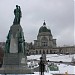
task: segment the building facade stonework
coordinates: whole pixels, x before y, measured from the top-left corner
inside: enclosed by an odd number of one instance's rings
[[[40,27],[39,32],[37,38],[37,40],[34,40],[34,47],[37,48],[49,48],[47,47],[51,48],[55,48],[56,46],[56,39],[53,39],[53,37],[51,31],[51,30],[46,27],[46,23],[44,21],[43,26]]]

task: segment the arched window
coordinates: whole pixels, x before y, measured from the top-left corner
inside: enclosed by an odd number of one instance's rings
[[[50,54],[52,54],[52,50],[50,50]]]
[[[38,54],[38,51],[36,49],[36,54]]]
[[[43,49],[43,54],[45,54],[45,51]]]
[[[48,49],[46,53],[48,54]]]
[[[39,53],[41,54],[41,49]]]
[[[41,44],[43,47],[47,47],[48,45],[48,39],[45,37],[44,36],[41,40]]]

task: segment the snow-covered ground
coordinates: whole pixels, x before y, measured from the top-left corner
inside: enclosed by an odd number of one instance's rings
[[[57,66],[59,67],[59,73],[63,73],[68,72],[70,74],[75,74],[75,70],[74,69],[75,67],[70,65],[61,64]]]
[[[55,54],[57,55],[47,55],[47,60],[54,61],[60,61],[67,62],[71,62],[73,55],[59,55]]]
[[[60,61],[67,62],[71,62],[72,61],[72,57],[74,57],[74,55],[63,55],[51,54],[47,54],[46,57],[47,60],[54,61]],[[32,56],[27,56],[28,61],[29,60],[31,59],[35,59],[40,60],[38,59],[42,56],[40,55],[30,55]]]
[[[73,57],[75,57],[74,53],[73,55],[64,55],[60,54],[62,55],[52,54],[47,54],[46,56],[46,60],[53,61],[60,61],[67,62],[71,62]],[[68,72],[68,74],[75,74],[75,66],[64,64],[57,64],[58,68],[59,66],[59,71],[50,71],[49,70],[48,75],[55,73],[61,73],[65,74],[65,72]],[[34,60],[32,59],[40,60],[39,57],[40,59],[41,55],[30,55],[32,56],[27,56],[28,60],[32,60],[30,59]],[[47,75],[47,73],[44,74]],[[35,75],[37,75],[36,73]]]

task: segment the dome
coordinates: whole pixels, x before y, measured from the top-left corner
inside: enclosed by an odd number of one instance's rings
[[[43,26],[40,27],[39,32],[39,33],[44,32],[50,32],[51,33],[50,29],[47,29],[46,24],[44,21]]]

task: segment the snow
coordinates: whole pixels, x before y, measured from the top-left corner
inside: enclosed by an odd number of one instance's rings
[[[71,62],[72,61],[72,57],[75,55],[63,55],[51,54],[47,54],[46,57],[47,60],[52,61],[60,61],[67,62]],[[40,55],[30,55],[32,56],[27,56],[28,61],[29,60],[31,59],[35,59],[40,60],[38,59],[42,56]]]
[[[73,55],[66,55],[60,54],[62,55],[52,54],[47,54],[46,56],[46,60],[53,61],[60,61],[67,62],[71,62],[73,57],[75,57],[74,53]],[[75,66],[64,64],[59,64],[61,65],[57,64],[58,68],[59,66],[59,71],[49,71],[48,75],[49,74],[50,75],[51,74],[60,73],[61,75],[61,73],[65,74],[65,72],[68,72],[68,74],[75,74]],[[39,57],[40,59],[41,55],[30,55],[32,56],[27,56],[28,60],[31,60],[29,59],[34,60],[32,59],[40,60]],[[36,73],[35,75],[37,75]],[[45,73],[45,75],[46,75],[46,74]]]
[[[75,73],[74,70],[74,66],[62,64],[58,65],[59,67],[59,73],[63,73],[68,72],[70,74],[74,74]]]
[[[67,62],[71,62],[73,55],[55,55],[53,56],[47,55],[47,60],[54,61],[60,61]]]
[[[42,56],[40,55],[29,55],[31,56],[27,56],[28,61],[29,60],[31,59],[35,59],[40,60],[38,59]]]

